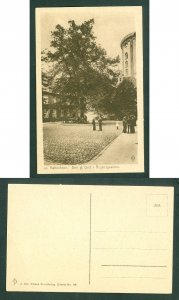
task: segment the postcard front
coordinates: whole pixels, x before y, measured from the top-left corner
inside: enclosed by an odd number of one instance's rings
[[[37,174],[84,173],[129,173],[144,172],[144,119],[143,72],[143,41],[142,18],[142,6],[108,6],[104,7],[69,7],[47,8],[36,8],[35,12],[36,22],[36,88],[37,130]]]
[[[9,185],[8,192],[7,269],[7,278],[6,285],[7,291],[81,292],[120,293],[160,293],[165,294],[172,293],[172,268],[173,246],[173,188],[171,187],[109,186],[71,186],[49,185]]]

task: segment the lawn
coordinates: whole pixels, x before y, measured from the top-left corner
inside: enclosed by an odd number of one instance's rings
[[[103,131],[98,131],[98,126],[96,131],[92,130],[92,124],[75,124],[45,123],[43,128],[44,150],[44,158],[46,163],[67,164],[81,164],[89,162],[92,159],[98,154],[110,143],[120,134],[122,130],[121,125],[118,131],[117,129],[116,131],[115,122],[105,122],[103,125]]]

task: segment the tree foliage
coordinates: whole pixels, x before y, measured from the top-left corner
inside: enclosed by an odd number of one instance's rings
[[[51,47],[50,51],[42,51],[42,61],[49,63],[53,63],[52,73],[50,74],[53,93],[59,93],[65,104],[66,101],[72,107],[78,107],[81,111],[81,115],[83,115],[87,108],[92,108],[98,110],[104,111],[108,109],[108,101],[114,90],[118,77],[118,73],[115,69],[119,62],[119,56],[113,59],[108,57],[106,51],[101,46],[96,44],[96,38],[93,32],[94,19],[86,21],[80,25],[78,25],[72,20],[68,22],[69,26],[67,29],[58,24],[56,25],[55,30],[51,32]]]
[[[131,80],[126,78],[120,83],[116,90],[116,93],[114,97],[113,96],[112,105],[113,112],[118,118],[122,118],[124,115],[133,114],[136,116],[137,116],[137,91],[135,83]]]

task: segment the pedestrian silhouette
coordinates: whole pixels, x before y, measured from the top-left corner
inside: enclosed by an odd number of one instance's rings
[[[100,117],[98,121],[99,125],[99,131],[102,131],[102,119]]]
[[[127,119],[127,133],[131,133],[131,127],[132,121],[130,116],[128,116]]]
[[[130,119],[131,119],[131,133],[135,133],[136,120],[134,115],[132,115]]]
[[[123,133],[126,133],[127,127],[127,117],[125,115],[123,118]]]
[[[93,127],[93,131],[97,130],[96,129],[96,123],[94,118],[93,117],[92,123]]]

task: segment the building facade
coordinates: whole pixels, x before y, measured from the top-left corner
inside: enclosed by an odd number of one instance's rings
[[[70,100],[66,99],[65,101],[61,98],[59,94],[53,92],[50,86],[51,86],[50,80],[46,74],[42,73],[42,112],[43,122],[52,122],[56,121],[69,122],[77,121],[80,115],[79,110],[75,109],[76,108],[71,106]]]
[[[60,121],[70,123],[76,122],[80,122],[80,113],[79,109],[76,108],[71,105],[70,101],[66,100],[67,101],[63,101],[58,94],[52,93],[51,91],[43,90],[42,95],[42,106],[43,122],[49,122]]]
[[[119,70],[119,73],[117,85],[119,85],[123,80],[123,71],[121,70]]]
[[[136,33],[134,32],[127,35],[122,39],[121,43],[122,55],[123,73],[123,77],[126,78],[135,78],[136,80]]]
[[[59,97],[56,95],[46,90],[42,92],[42,105],[43,121],[45,122],[50,121],[54,121],[58,120],[58,111],[57,104],[59,101]]]

